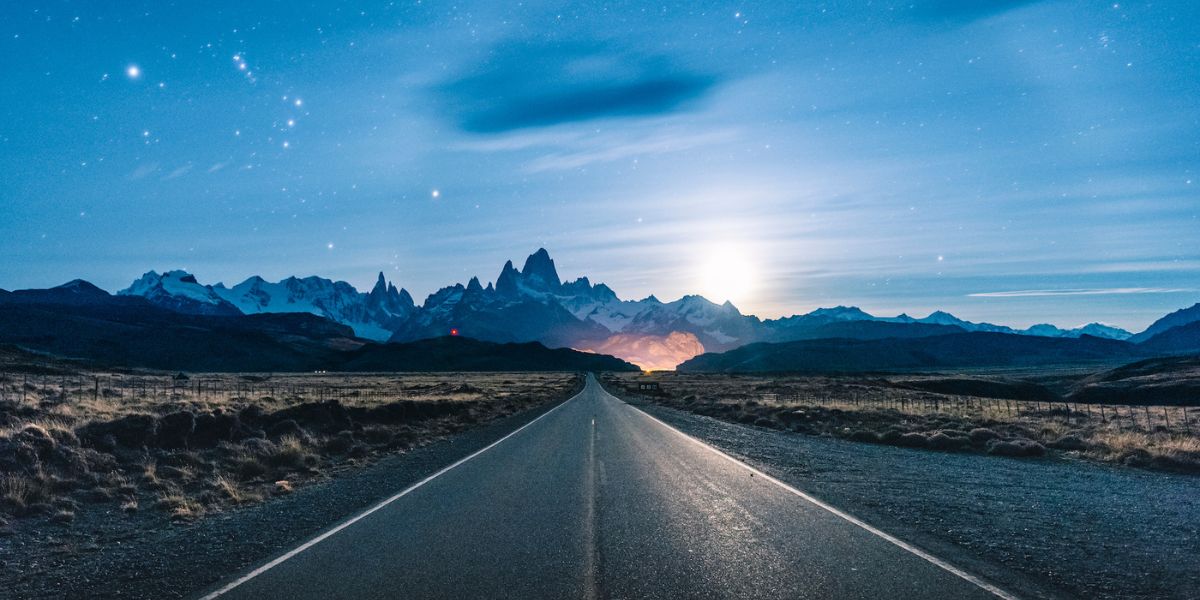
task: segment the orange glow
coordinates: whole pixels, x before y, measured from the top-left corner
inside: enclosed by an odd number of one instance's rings
[[[452,328],[450,331],[450,335],[453,336],[458,336],[460,331],[456,328]]]

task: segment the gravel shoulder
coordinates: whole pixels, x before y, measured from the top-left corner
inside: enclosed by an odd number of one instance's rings
[[[362,468],[342,470],[329,479],[304,485],[291,494],[260,504],[210,516],[191,523],[172,522],[166,515],[150,511],[130,517],[114,507],[86,507],[77,514],[72,527],[59,526],[41,519],[14,520],[0,538],[0,598],[189,598],[221,581],[296,546],[384,498],[491,443],[565,401],[566,397],[399,454],[388,456]]]
[[[654,416],[884,530],[1025,595],[1094,598],[1196,598],[1200,590],[1200,555],[1196,551],[1200,532],[1200,478],[1192,475],[1153,472],[1062,458],[1019,459],[918,450],[853,442],[731,423],[646,402],[630,402]]]

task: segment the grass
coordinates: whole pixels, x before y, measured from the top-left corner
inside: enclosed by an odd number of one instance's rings
[[[859,441],[945,451],[985,453],[1004,456],[1027,457],[1058,454],[1137,467],[1200,473],[1200,408],[1152,406],[1093,406],[1049,401],[1045,399],[999,398],[930,392],[920,387],[938,383],[936,375],[914,383],[916,376],[790,376],[657,373],[650,375],[606,374],[604,383],[624,395],[738,423]],[[636,383],[648,378],[661,384],[658,394],[640,394]]]
[[[127,373],[88,371],[52,359],[0,353],[0,519],[43,517],[66,526],[78,526],[80,513],[96,509],[129,515],[153,510],[182,522],[287,494],[303,484],[361,466],[375,457],[424,444],[468,427],[567,396],[582,383],[576,375],[556,373],[320,374],[207,374],[179,379],[168,373],[143,372]]]

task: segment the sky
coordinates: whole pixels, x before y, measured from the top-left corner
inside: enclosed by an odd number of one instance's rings
[[[714,301],[732,300],[744,312],[771,318],[843,303],[883,315],[948,310],[963,318],[1020,326],[1101,321],[1139,331],[1162,314],[1200,300],[1200,3],[945,0],[715,3],[551,2],[5,2],[0,14],[0,288],[46,287],[81,277],[115,292],[146,271],[185,268],[205,283],[320,275],[369,288],[379,271],[418,298],[474,275],[492,282],[503,264],[546,246],[564,277],[606,282],[624,298],[702,293]]]

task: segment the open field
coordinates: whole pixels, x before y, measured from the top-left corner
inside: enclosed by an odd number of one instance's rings
[[[403,451],[474,425],[568,396],[579,384],[578,376],[566,373],[483,374],[479,373],[411,374],[257,374],[181,376],[158,373],[83,372],[63,363],[8,359],[0,373],[0,520],[42,516],[66,526],[88,505],[127,512],[160,511],[184,521],[291,492],[296,486],[363,463],[380,454]]]
[[[1062,400],[1051,390],[1071,385],[1082,377],[1079,373],[1064,373],[1060,382],[1046,375],[1038,384],[1007,377],[924,375],[771,376],[657,372],[649,375],[607,374],[605,382],[628,396],[734,422],[856,441],[947,451],[984,453],[1007,456],[1040,456],[1049,452],[1133,466],[1200,473],[1200,407],[1074,403]],[[638,390],[638,382],[659,384],[660,390]]]

